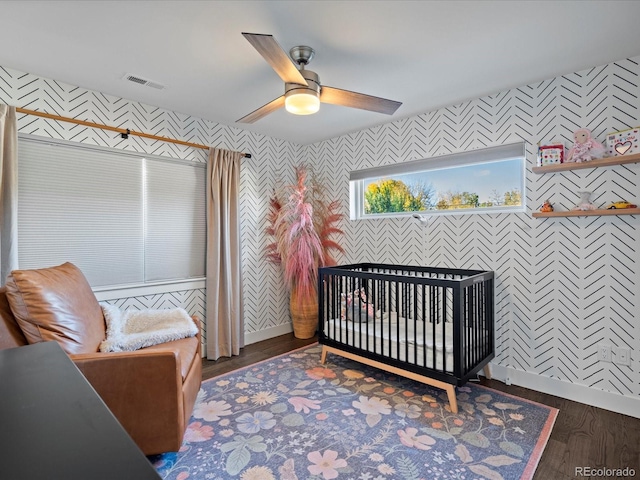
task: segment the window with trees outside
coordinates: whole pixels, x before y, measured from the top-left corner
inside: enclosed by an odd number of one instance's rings
[[[415,213],[423,214],[519,212],[524,211],[525,152],[523,143],[518,143],[390,165],[351,172],[350,178],[351,192],[351,219],[411,215]]]

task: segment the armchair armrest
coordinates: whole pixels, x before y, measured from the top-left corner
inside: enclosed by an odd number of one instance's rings
[[[200,321],[198,317],[194,315],[195,316],[191,316],[192,320],[193,320],[197,327],[197,332],[196,336],[198,340],[198,345],[200,346],[202,342],[201,334],[202,330],[202,326]]]
[[[79,354],[69,356],[124,428],[139,445],[154,441],[154,436],[163,436],[168,429],[172,430],[179,439],[184,432],[182,380],[179,354],[171,350],[156,349],[147,351]]]

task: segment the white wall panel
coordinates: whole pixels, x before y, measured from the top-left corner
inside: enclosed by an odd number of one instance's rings
[[[243,292],[244,296],[245,330],[249,334],[290,324],[287,295],[277,267],[264,261],[263,253],[268,241],[264,233],[269,196],[277,181],[288,176],[292,181],[292,166],[299,160],[301,147],[287,142],[205,120],[85,89],[0,66],[0,102],[11,105],[84,120],[178,139],[191,142],[250,153],[252,158],[243,158],[240,178]],[[22,114],[18,114],[18,126],[19,132],[95,145],[119,148],[125,150],[189,160],[204,163],[208,155],[205,150],[132,136],[125,140],[117,133]],[[191,301],[204,295],[201,290],[181,291],[179,284],[173,293],[118,299],[117,304],[134,308],[154,308],[171,305],[182,306],[190,313],[205,318],[204,301]]]
[[[640,222],[639,216],[532,219],[531,215],[548,197],[560,209],[570,209],[578,198],[577,191],[593,189],[595,202],[602,204],[620,197],[640,201],[640,164],[534,175],[536,143],[562,139],[570,146],[574,129],[588,126],[601,141],[605,133],[640,125],[640,56],[492,95],[303,147],[261,135],[64,84],[0,67],[0,102],[251,153],[253,159],[244,159],[241,174],[242,259],[246,333],[254,333],[289,324],[287,295],[282,286],[279,268],[264,261],[266,216],[270,192],[279,179],[292,180],[292,166],[302,159],[311,163],[346,209],[349,203],[348,177],[349,171],[524,140],[527,145],[526,214],[503,214],[438,216],[425,227],[412,219],[344,221],[345,262],[374,261],[496,270],[497,365],[505,371],[516,369],[522,378],[547,378],[551,382],[589,388],[596,392],[613,392],[635,400],[640,394]],[[133,137],[124,141],[114,133],[27,116],[19,116],[20,132],[206,162],[206,151]],[[121,305],[186,305],[191,313],[204,314],[203,289],[141,297],[130,297],[116,302]],[[597,362],[597,345],[601,343],[631,348],[631,367]]]
[[[548,197],[560,211],[569,209],[579,200],[578,190],[593,190],[593,201],[600,205],[622,198],[640,202],[640,164],[630,164],[601,169],[586,169],[543,175],[532,174],[537,143],[561,139],[570,148],[576,128],[587,127],[604,143],[605,133],[640,125],[640,66],[638,57],[518,88],[307,146],[304,155],[324,175],[342,179],[334,193],[347,209],[349,171],[521,141],[527,142],[526,214],[449,215],[433,217],[426,227],[411,219],[344,221],[347,262],[374,261],[450,267],[491,269],[496,272],[496,315],[497,365],[577,385],[585,386],[636,398],[640,393],[640,216],[622,216],[533,219],[531,215]],[[631,348],[631,367],[596,361],[599,343]]]

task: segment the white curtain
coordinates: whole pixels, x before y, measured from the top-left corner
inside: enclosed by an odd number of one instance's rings
[[[239,186],[241,153],[211,148],[207,166],[207,249],[206,272],[206,350],[208,359],[215,360],[222,356],[238,355],[244,344],[244,331],[241,292],[239,203]]]
[[[7,276],[11,271],[18,268],[18,237],[17,214],[17,190],[18,186],[17,169],[17,131],[16,110],[14,106],[0,105],[0,284],[4,284]]]

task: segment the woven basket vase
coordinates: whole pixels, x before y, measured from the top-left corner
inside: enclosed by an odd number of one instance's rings
[[[297,295],[295,290],[292,290],[290,298],[290,311],[292,319],[294,334],[295,338],[306,339],[313,337],[316,333],[318,325],[318,301],[316,295],[306,295],[308,296]]]

